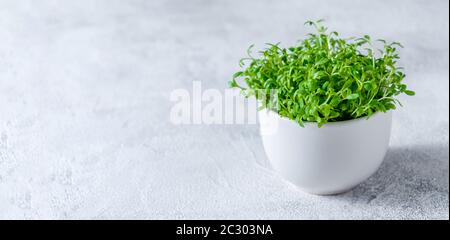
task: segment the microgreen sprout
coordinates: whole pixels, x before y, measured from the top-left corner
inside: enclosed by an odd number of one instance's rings
[[[253,44],[247,51],[248,57],[241,59],[240,65],[243,70],[236,72],[229,84],[231,88],[239,88],[246,97],[255,96],[262,104],[260,109],[266,108],[277,112],[281,116],[298,122],[302,127],[304,122],[317,122],[319,127],[327,123],[371,116],[377,112],[385,112],[402,105],[396,97],[400,94],[414,95],[415,93],[407,88],[402,82],[405,77],[401,67],[396,67],[399,56],[396,49],[403,46],[397,42],[388,42],[382,39],[374,41],[367,35],[360,38],[352,38],[348,39],[340,38],[337,32],[328,32],[327,28],[322,25],[322,20],[305,22],[305,25],[314,27],[317,32],[308,34],[306,39],[302,40],[295,46],[286,49],[277,44],[269,44],[256,58],[252,53]],[[268,93],[275,90],[277,94],[276,98],[268,98]],[[375,49],[373,43],[382,44],[381,48]],[[245,84],[238,84],[242,80]]]

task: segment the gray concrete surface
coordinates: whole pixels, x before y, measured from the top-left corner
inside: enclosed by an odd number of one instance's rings
[[[351,0],[331,1],[205,1],[133,1],[106,0],[64,1],[0,0],[0,219],[303,219],[449,219],[449,48],[448,1],[355,1]],[[232,73],[238,69],[237,60],[242,57],[247,46],[253,43],[260,47],[267,42],[281,42],[285,47],[305,35],[304,20],[326,18],[329,27],[346,36],[368,34],[374,37],[400,41],[404,44],[401,64],[406,68],[407,82],[418,94],[413,98],[401,97],[404,106],[395,112],[390,149],[380,170],[368,180],[348,193],[325,197],[304,194],[272,172],[263,151],[256,125],[216,125],[174,126],[169,121],[171,103],[168,97],[174,88],[192,88],[192,81],[202,81],[204,88],[225,89]]]

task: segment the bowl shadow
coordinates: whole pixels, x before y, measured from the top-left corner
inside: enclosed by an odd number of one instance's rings
[[[406,208],[412,208],[423,207],[425,201],[439,203],[446,200],[448,210],[449,180],[449,148],[448,144],[434,146],[432,145],[427,146],[393,147],[389,149],[382,164],[376,173],[364,182],[348,192],[337,196],[353,202],[394,206]]]

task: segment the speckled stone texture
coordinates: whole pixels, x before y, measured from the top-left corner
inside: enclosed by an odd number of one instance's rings
[[[430,219],[449,219],[449,3],[445,0],[423,1],[355,1],[349,0],[289,1],[211,1],[203,0],[183,1],[65,0],[0,0],[0,219]],[[232,73],[238,69],[238,61],[252,42],[259,48],[266,42],[282,42],[283,47],[293,43],[308,30],[302,25],[306,19],[327,18],[329,27],[345,36],[368,34],[374,37],[401,41],[405,47],[401,52],[401,64],[406,68],[407,82],[417,93],[414,98],[400,97],[405,106],[395,111],[390,149],[380,170],[368,180],[351,191],[337,196],[313,196],[301,192],[275,174],[270,168],[259,137],[257,125],[196,125],[174,126],[169,121],[171,90],[178,88],[192,89],[192,81],[202,81],[204,88],[225,89]]]

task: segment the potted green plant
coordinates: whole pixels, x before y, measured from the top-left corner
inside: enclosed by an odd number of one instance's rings
[[[341,38],[337,32],[328,32],[320,20],[305,22],[316,29],[316,33],[311,33],[295,46],[284,48],[277,44],[271,44],[256,57],[251,54],[251,46],[248,51],[248,57],[241,60],[240,65],[243,69],[234,75],[229,87],[239,88],[246,97],[254,96],[260,104],[259,117],[264,148],[273,168],[285,178],[307,192],[317,194],[336,194],[350,189],[365,180],[377,170],[383,159],[388,147],[390,135],[392,115],[391,111],[401,104],[396,97],[400,94],[414,95],[403,82],[405,75],[397,64],[399,57],[397,48],[402,46],[399,42],[373,41],[366,35],[360,38]],[[269,122],[276,122],[277,124],[264,124]]]

